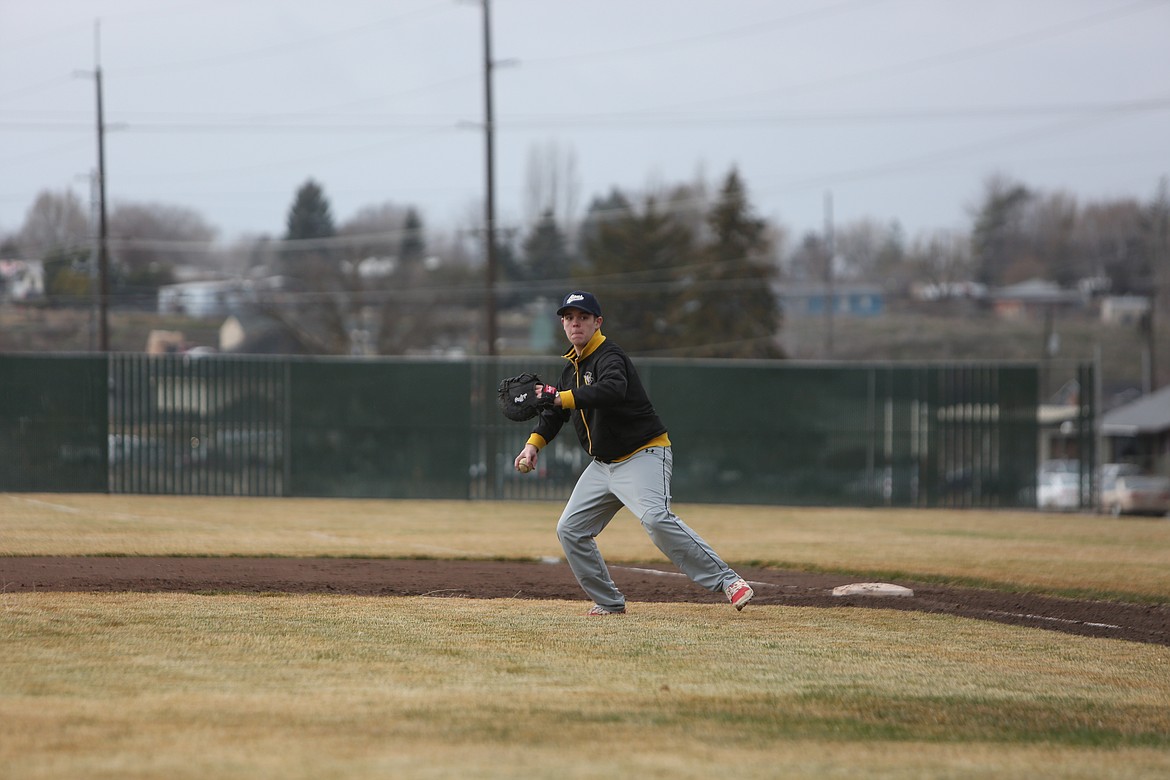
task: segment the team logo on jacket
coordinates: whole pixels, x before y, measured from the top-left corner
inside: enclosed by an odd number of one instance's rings
[[[593,383],[594,379],[592,372],[587,371],[583,376],[584,382],[586,385],[590,385]]]

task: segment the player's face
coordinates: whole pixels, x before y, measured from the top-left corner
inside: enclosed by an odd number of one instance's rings
[[[601,326],[602,318],[579,309],[569,308],[562,316],[562,324],[567,338],[577,350],[582,349],[589,341]]]

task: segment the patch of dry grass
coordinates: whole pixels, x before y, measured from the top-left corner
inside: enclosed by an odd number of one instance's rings
[[[0,777],[342,778],[385,777],[741,777],[1161,777],[1170,771],[1170,651],[1163,647],[1077,637],[933,615],[858,609],[753,608],[740,614],[719,605],[649,604],[622,618],[585,619],[577,602],[304,596],[26,594],[0,596],[0,714],[6,729],[0,744]]]
[[[1170,522],[1143,518],[1117,519],[1095,515],[1066,515],[1019,511],[854,509],[689,505],[677,509],[731,563],[873,573],[877,576],[954,580],[1056,593],[1080,593],[1116,598],[1167,600],[1170,596]],[[558,503],[214,498],[172,496],[0,494],[0,555],[257,555],[533,559],[561,555],[554,529],[561,507]],[[663,561],[633,516],[623,510],[598,541],[612,562]]]
[[[306,596],[0,594],[0,679],[0,777],[441,778],[734,777],[1162,777],[1170,773],[1170,649],[900,611],[755,607],[741,614],[718,605],[654,604],[617,619],[585,619],[579,602]],[[0,494],[0,554],[325,555],[526,558],[556,555],[556,504],[299,500]],[[1163,599],[1170,590],[1170,523],[1012,512],[950,512],[699,506],[680,507],[680,513],[731,561],[973,579],[1036,589],[1091,588]],[[632,516],[623,513],[600,540],[612,561],[662,560]]]

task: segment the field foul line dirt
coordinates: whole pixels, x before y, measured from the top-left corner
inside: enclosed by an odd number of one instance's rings
[[[1017,613],[994,610],[982,610],[986,615],[1040,621],[1045,621],[1069,625],[1078,625],[1095,628],[1117,630],[1123,630],[1124,626],[1106,623],[1082,621],[1028,613]],[[686,577],[683,573],[644,568],[623,566],[615,566],[613,568],[650,575],[672,577]],[[748,580],[749,584],[755,587],[759,586],[772,587],[786,587],[773,583]]]
[[[1104,623],[1080,621],[1076,620],[1031,614],[1005,612],[993,610],[984,610],[987,614],[999,616],[1055,622],[1072,625],[1083,625],[1089,627],[1119,630],[1123,629],[1123,626]]]

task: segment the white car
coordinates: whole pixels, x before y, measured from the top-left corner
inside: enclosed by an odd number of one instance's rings
[[[1065,511],[1081,509],[1081,490],[1080,475],[1074,471],[1043,471],[1038,475],[1037,490],[1037,505],[1040,509]]]
[[[1038,469],[1039,474],[1056,473],[1079,473],[1081,468],[1079,461],[1072,459],[1049,459],[1041,462]]]
[[[1102,510],[1116,516],[1124,514],[1138,514],[1162,516],[1170,512],[1170,478],[1145,474],[1135,464],[1106,464],[1103,468],[1100,489],[1100,504]]]

